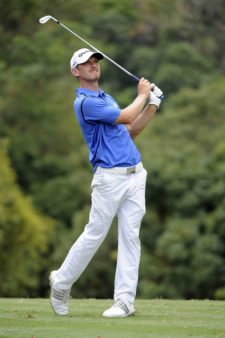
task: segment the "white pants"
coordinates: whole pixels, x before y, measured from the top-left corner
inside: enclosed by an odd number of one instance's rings
[[[83,232],[73,245],[59,270],[57,271],[54,288],[59,289],[70,289],[80,276],[87,266],[106,236],[114,217],[118,215],[118,251],[116,272],[114,297],[115,301],[119,299],[126,299],[132,302],[135,300],[138,278],[138,273],[140,258],[140,247],[139,232],[142,219],[145,213],[145,191],[147,171],[144,169],[134,174],[121,174],[98,171],[94,174],[92,185],[92,204],[89,217],[89,222],[85,227]]]

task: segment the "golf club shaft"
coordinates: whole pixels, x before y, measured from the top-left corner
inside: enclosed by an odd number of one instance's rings
[[[104,57],[106,59],[117,67],[125,73],[131,77],[135,80],[139,82],[141,80],[138,77],[133,74],[117,63],[101,51],[99,50],[91,44],[76,33],[74,32],[62,23],[60,21],[56,20],[55,22],[71,33],[79,39],[85,43],[89,46],[94,50],[97,52],[101,53]]]
[[[40,24],[44,24],[51,19],[65,29],[71,33],[79,39],[89,46],[95,51],[101,53],[105,59],[106,59],[118,68],[128,75],[133,79],[139,82],[141,80],[137,76],[133,74],[123,67],[106,55],[80,36],[55,18],[49,15],[48,15],[39,19]],[[164,99],[164,95],[162,94],[160,98],[161,100]]]

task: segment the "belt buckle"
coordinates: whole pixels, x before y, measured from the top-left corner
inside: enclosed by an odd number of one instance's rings
[[[131,174],[136,172],[136,167],[135,166],[133,167],[127,168],[127,174]]]

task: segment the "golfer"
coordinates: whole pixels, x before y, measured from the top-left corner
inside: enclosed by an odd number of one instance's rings
[[[72,75],[79,81],[79,87],[76,91],[76,98],[74,104],[75,114],[82,130],[85,141],[89,150],[89,159],[94,171],[92,183],[92,202],[88,224],[84,227],[84,231],[72,246],[60,268],[50,273],[51,299],[51,306],[57,315],[68,315],[68,303],[71,287],[78,279],[89,263],[108,233],[111,223],[116,215],[118,219],[118,247],[114,291],[114,305],[102,313],[104,317],[123,317],[135,314],[134,302],[136,294],[140,256],[140,247],[139,232],[142,219],[145,213],[145,190],[147,173],[141,161],[141,156],[133,140],[148,124],[160,105],[162,92],[159,88],[142,77],[139,82],[137,88],[137,96],[131,104],[124,109],[120,108],[114,98],[107,94],[99,87],[100,69],[99,60],[103,59],[103,54],[84,48],[75,52],[71,59],[70,64]]]

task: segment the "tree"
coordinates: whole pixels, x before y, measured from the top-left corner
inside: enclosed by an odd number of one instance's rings
[[[48,248],[48,243],[49,237],[53,229],[53,222],[47,217],[39,213],[33,206],[30,198],[26,197],[20,190],[16,182],[16,177],[11,167],[8,155],[5,141],[0,140],[0,159],[1,163],[0,170],[0,260],[1,269],[0,274],[0,292],[1,296],[29,296],[38,294],[39,282],[39,274],[46,266],[43,258]]]
[[[193,298],[213,298],[218,290],[224,287],[225,273],[224,265],[225,261],[224,251],[225,243],[225,216],[224,207],[225,203],[224,194],[225,187],[224,152],[225,146],[223,134],[225,101],[223,90],[225,83],[223,78],[218,78],[209,84],[204,85],[200,90],[189,89],[182,92],[168,102],[166,116],[160,116],[154,123],[148,138],[143,138],[144,142],[148,139],[151,145],[150,157],[147,146],[142,145],[146,164],[149,166],[150,175],[147,192],[147,203],[150,211],[143,223],[142,238],[145,252],[150,258],[144,258],[143,264],[149,265],[147,269],[148,277],[146,275],[145,265],[142,265],[141,274],[143,279],[140,285],[140,294],[146,297]],[[148,278],[151,282],[147,284]]]
[[[48,246],[42,267],[37,263],[35,282],[36,286],[10,287],[9,295],[18,293],[37,294],[42,296],[47,294],[47,276],[50,268],[59,266],[71,243],[82,230],[87,220],[90,201],[90,182],[92,173],[85,144],[73,112],[74,89],[76,84],[70,74],[69,61],[74,50],[84,47],[83,43],[51,22],[45,25],[39,25],[38,20],[41,16],[50,13],[133,73],[150,79],[165,90],[165,100],[150,127],[135,141],[142,150],[144,164],[150,172],[146,192],[147,210],[142,229],[142,260],[139,296],[196,297],[223,297],[225,284],[223,267],[224,257],[220,247],[224,245],[224,89],[224,1],[217,0],[212,3],[201,0],[182,1],[154,0],[133,1],[91,0],[87,4],[82,1],[51,1],[25,0],[21,2],[11,1],[0,4],[0,15],[1,19],[0,40],[1,53],[0,60],[0,137],[9,140],[8,148],[1,150],[1,170],[12,173],[8,191],[4,179],[0,179],[0,190],[3,196],[0,201],[1,217],[6,217],[10,231],[18,228],[11,226],[14,216],[22,225],[22,215],[32,214],[31,223],[38,227],[36,219],[43,216],[54,220],[53,231],[45,236]],[[95,260],[77,285],[76,294],[98,297],[111,297],[112,281],[116,247],[115,226]],[[122,108],[130,103],[136,94],[136,83],[108,62],[103,59],[101,86],[105,91],[113,94]],[[21,277],[10,270],[12,275],[16,285],[21,285]],[[11,243],[9,240],[8,258],[12,263],[14,252],[10,251]],[[28,243],[24,241],[20,244],[21,252],[26,252]],[[13,197],[13,204],[5,204],[10,192]],[[108,287],[103,289],[98,286],[105,281]],[[87,286],[91,283],[93,289],[87,294]],[[200,272],[189,282],[196,269]]]

